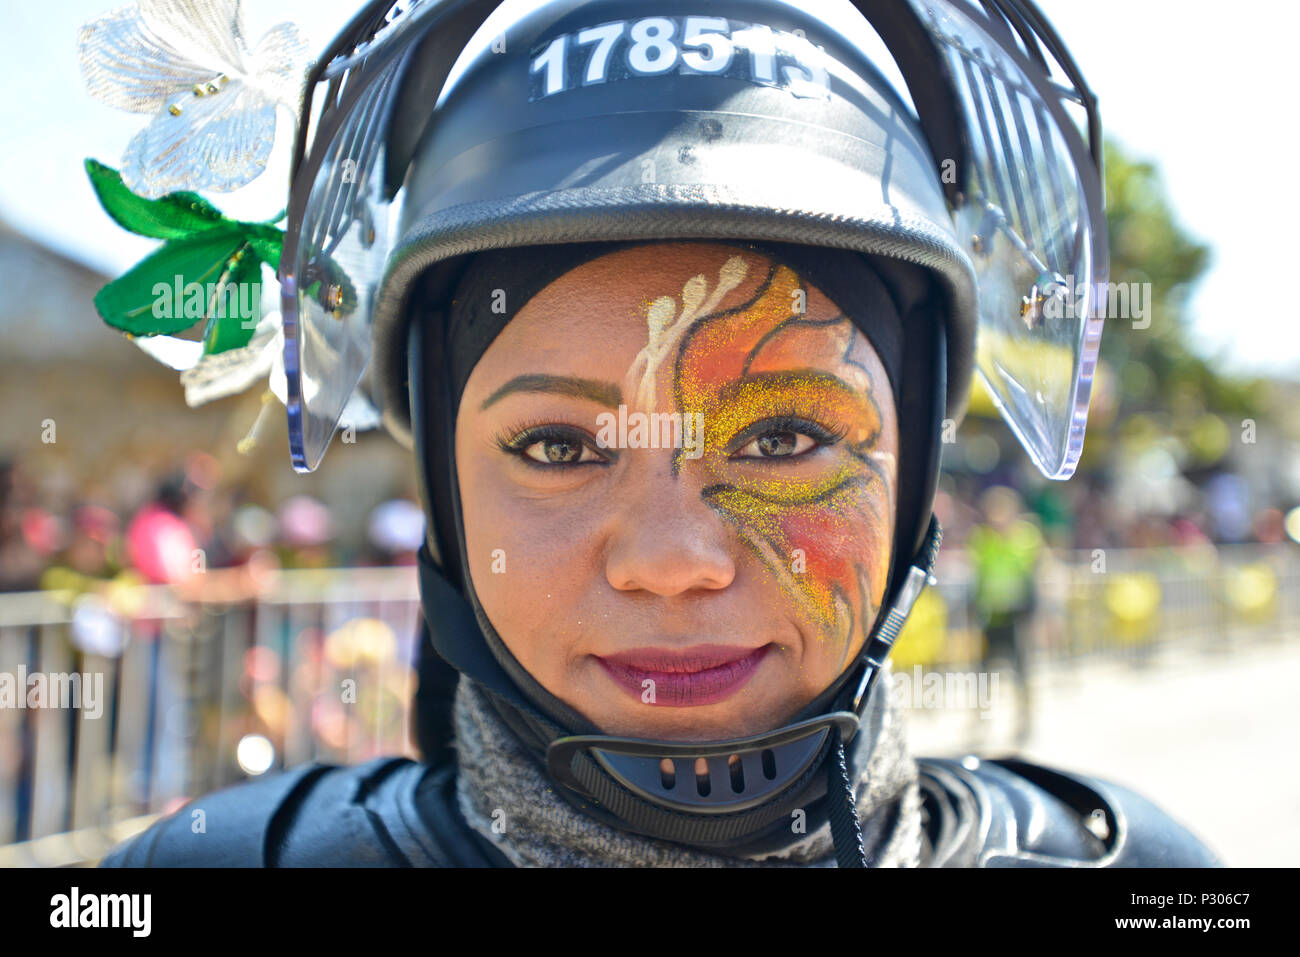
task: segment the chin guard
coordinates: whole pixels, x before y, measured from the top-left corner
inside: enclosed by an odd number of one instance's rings
[[[765,733],[731,741],[676,743],[597,735],[566,736],[552,743],[547,750],[547,770],[556,781],[580,793],[590,795],[574,771],[574,757],[582,751],[624,787],[641,798],[677,810],[700,813],[721,813],[747,810],[783,791],[810,769],[823,750],[831,730],[837,726],[846,744],[858,731],[858,716],[849,712],[838,712]],[[699,759],[706,761],[707,771],[696,770]]]

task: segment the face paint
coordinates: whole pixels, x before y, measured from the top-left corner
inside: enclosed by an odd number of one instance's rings
[[[863,337],[845,316],[813,321],[794,310],[807,299],[798,275],[785,266],[774,266],[753,301],[739,308],[700,317],[685,331],[673,373],[678,408],[704,414],[704,453],[695,467],[706,469],[705,500],[737,527],[743,540],[761,558],[811,622],[836,645],[843,665],[858,631],[875,620],[887,570],[892,539],[894,455],[875,447],[881,438],[881,415],[870,370],[849,357]],[[844,431],[840,442],[816,450],[807,461],[799,457],[738,460],[733,457],[744,439],[775,430],[795,431],[790,418]]]
[[[720,269],[718,282],[712,294],[705,298],[707,287],[706,277],[700,274],[687,281],[681,295],[682,309],[675,319],[676,302],[670,297],[661,297],[653,301],[647,309],[648,341],[626,373],[624,393],[634,396],[635,408],[645,413],[653,412],[656,404],[656,382],[659,369],[698,316],[711,314],[726,295],[744,280],[749,268],[743,257],[733,255]]]

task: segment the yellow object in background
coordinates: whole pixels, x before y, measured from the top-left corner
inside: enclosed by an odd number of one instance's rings
[[[1278,581],[1276,573],[1268,564],[1258,562],[1231,568],[1225,578],[1225,597],[1230,609],[1244,621],[1258,624],[1274,618],[1277,612]]]
[[[360,664],[386,663],[395,659],[397,651],[397,640],[390,626],[382,620],[371,618],[358,618],[345,623],[325,638],[325,656],[333,666],[347,670]]]
[[[1124,643],[1137,643],[1148,639],[1155,633],[1159,621],[1162,596],[1161,586],[1156,576],[1148,573],[1129,573],[1118,575],[1106,586],[1104,600],[1110,619],[1110,632],[1115,639]]]
[[[918,597],[907,620],[899,634],[890,657],[896,672],[910,670],[916,665],[930,667],[942,660],[946,645],[948,617],[946,604],[940,593],[931,588],[923,591]]]

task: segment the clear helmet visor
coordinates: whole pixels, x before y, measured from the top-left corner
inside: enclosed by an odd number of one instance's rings
[[[400,196],[386,193],[385,145],[398,84],[413,40],[413,4],[395,4],[381,16],[379,29],[370,40],[331,58],[315,84],[310,153],[301,169],[313,179],[302,208],[290,207],[290,224],[281,265],[282,310],[285,318],[285,362],[291,459],[297,471],[315,470],[355,393],[370,358],[373,299],[392,247],[391,224],[395,222]]]
[[[388,203],[382,199],[382,149],[372,143],[356,157],[342,140],[338,147],[339,160],[322,166],[311,195],[290,286],[285,293],[293,296],[296,316],[292,326],[286,321],[285,359],[291,429],[291,449],[295,462],[308,470],[316,468],[368,363],[370,346],[370,303],[388,253]]]
[[[975,369],[1001,414],[1041,472],[1049,478],[1066,479],[1073,473],[1081,452],[1102,325],[1108,262],[1102,191],[1096,165],[1064,105],[1081,99],[1077,91],[1055,80],[1036,38],[1013,30],[1026,11],[1008,3],[1006,11],[991,15],[983,6],[937,0],[910,0],[943,56],[960,103],[970,153],[965,202],[955,214],[958,234],[967,245],[977,272],[979,300]]]

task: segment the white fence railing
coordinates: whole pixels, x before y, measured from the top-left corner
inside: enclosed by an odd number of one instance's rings
[[[182,602],[166,587],[145,587],[109,600],[69,601],[55,593],[0,594],[0,845],[71,833],[86,834],[174,808],[188,796],[215,789],[261,771],[317,759],[350,764],[378,754],[413,753],[407,706],[414,690],[414,643],[418,637],[418,586],[413,567],[282,572],[256,600],[238,603]],[[21,696],[5,700],[5,680]],[[66,847],[50,845],[53,857],[66,855]]]

